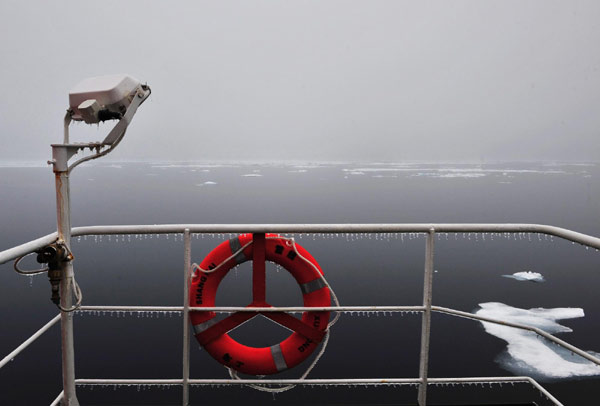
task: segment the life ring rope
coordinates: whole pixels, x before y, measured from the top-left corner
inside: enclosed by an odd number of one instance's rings
[[[193,326],[197,338],[203,346],[207,344],[260,314],[316,343],[320,343],[321,347],[317,355],[299,379],[305,379],[324,353],[329,340],[329,330],[339,319],[341,314],[335,311],[335,316],[328,323],[324,329],[318,329],[285,312],[236,312],[218,321],[214,317]],[[308,294],[327,287],[336,308],[340,306],[338,298],[319,268],[299,251],[293,238],[263,234],[263,240],[256,244],[264,244],[266,240],[281,240],[292,250],[287,254],[300,259],[315,271],[317,278],[300,284],[300,288],[303,294]],[[189,277],[196,278],[199,272],[206,274],[216,272],[226,266],[231,267],[231,260],[237,265],[247,260],[243,251],[255,242],[254,238],[242,245],[237,238],[230,240],[231,255],[217,263],[213,263],[206,270],[194,262]],[[264,300],[264,287],[264,275],[262,280],[257,280],[263,286],[257,288],[253,278],[253,291],[254,301],[252,306],[263,307],[270,307]],[[281,348],[277,345],[270,348],[277,370],[288,369],[281,354]],[[271,388],[258,385],[247,385],[255,389],[268,392],[282,392],[292,388],[296,385],[290,385],[277,388]],[[225,365],[232,379],[240,379],[235,369]],[[281,366],[277,363],[279,358]]]
[[[302,380],[306,379],[309,374],[316,365],[324,353],[329,341],[330,333],[327,329],[320,351],[312,362],[302,375],[297,379]],[[248,384],[244,386],[250,387],[256,390],[265,392],[274,393],[281,393],[293,388],[298,384],[292,384],[276,388],[263,386],[254,384]],[[226,367],[232,379],[240,380],[241,379],[235,370],[231,368]]]

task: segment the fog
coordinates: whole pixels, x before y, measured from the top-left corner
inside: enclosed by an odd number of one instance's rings
[[[125,72],[152,86],[153,96],[139,109],[127,135],[110,159],[141,160],[404,161],[597,161],[600,154],[600,22],[600,1],[291,1],[83,2],[7,1],[0,2],[0,88],[0,161],[43,160],[50,158],[50,143],[62,141],[62,122],[69,90],[84,77]],[[90,127],[73,125],[73,141],[101,140],[111,126]]]

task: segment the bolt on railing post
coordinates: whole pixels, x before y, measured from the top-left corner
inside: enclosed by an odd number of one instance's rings
[[[428,362],[429,354],[430,334],[432,295],[434,248],[435,229],[431,228],[427,234],[426,243],[423,296],[423,305],[424,309],[422,319],[421,345],[419,374],[420,382],[418,394],[418,406],[426,406],[427,383],[428,375]]]
[[[184,231],[184,272],[183,313],[183,377],[182,381],[183,391],[183,400],[182,402],[183,406],[189,406],[189,361],[190,350],[189,335],[189,322],[188,318],[189,310],[189,293],[191,273],[191,239],[190,230],[186,228]]]

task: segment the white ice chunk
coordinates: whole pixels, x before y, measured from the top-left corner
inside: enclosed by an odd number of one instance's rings
[[[505,277],[515,279],[521,281],[543,282],[545,281],[544,277],[540,273],[529,271],[524,271],[520,272],[517,272],[511,275],[502,275]]]
[[[205,182],[204,182],[200,184],[196,184],[196,186],[202,187],[205,186],[216,185],[217,183],[218,182],[211,181],[207,181]]]
[[[486,322],[481,322],[486,332],[508,342],[506,354],[499,358],[499,362],[507,369],[517,374],[523,374],[540,378],[550,379],[569,378],[600,375],[600,367],[589,361],[545,340],[533,332]],[[547,309],[543,308],[523,309],[512,307],[502,303],[491,302],[479,304],[480,308],[475,314],[495,319],[536,327],[552,334],[559,333],[572,332],[570,328],[556,322],[559,320],[584,317],[584,311],[580,308],[555,308]]]

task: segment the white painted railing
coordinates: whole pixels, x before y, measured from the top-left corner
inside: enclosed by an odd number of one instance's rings
[[[105,311],[142,312],[183,312],[183,377],[179,379],[74,379],[74,385],[181,385],[183,389],[182,402],[184,406],[189,404],[189,385],[248,385],[283,386],[293,384],[306,385],[418,385],[418,401],[421,406],[426,405],[427,385],[459,383],[487,383],[524,382],[534,386],[555,405],[563,405],[537,382],[529,377],[428,378],[428,366],[431,312],[438,312],[469,319],[488,322],[531,331],[595,363],[600,366],[600,359],[537,328],[432,305],[432,292],[434,249],[435,234],[440,233],[487,233],[491,234],[518,233],[536,233],[554,236],[600,250],[600,238],[553,226],[530,224],[260,224],[254,225],[234,224],[228,225],[177,224],[165,225],[98,226],[78,227],[72,229],[72,236],[142,234],[183,234],[184,250],[184,275],[183,306],[81,306],[78,312]],[[257,308],[235,307],[188,307],[188,300],[191,266],[191,234],[197,233],[310,234],[314,233],[346,235],[361,233],[421,233],[426,235],[423,306],[340,306],[318,307],[273,307]],[[261,379],[257,380],[239,379],[191,379],[189,375],[189,325],[188,316],[190,311],[241,312],[299,312],[310,311],[355,312],[419,312],[423,314],[422,324],[419,378],[321,379]],[[58,236],[54,233],[4,251],[0,252],[0,264],[17,259],[55,242]],[[60,313],[0,361],[0,369],[4,366],[36,339],[60,320]],[[73,376],[74,365],[67,365],[72,371],[63,371],[63,375]],[[58,405],[63,396],[62,391],[51,405]]]

